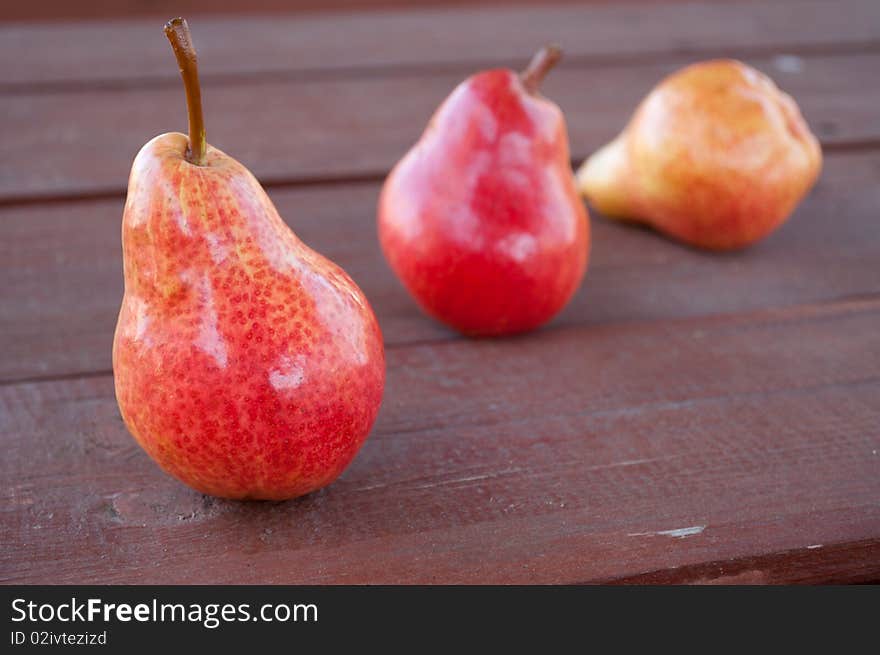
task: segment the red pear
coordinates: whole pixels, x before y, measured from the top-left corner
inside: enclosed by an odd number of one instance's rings
[[[560,49],[550,46],[538,53],[524,74],[504,69],[488,70],[472,76],[459,85],[436,111],[420,140],[393,169],[384,185],[379,203],[378,222],[381,245],[389,264],[421,307],[430,315],[468,335],[501,335],[527,331],[546,323],[564,307],[580,284],[588,260],[589,228],[586,210],[576,191],[570,160],[566,125],[559,107],[538,93],[539,82],[560,57]]]
[[[285,499],[308,493],[333,481],[352,460],[366,438],[379,409],[385,378],[383,345],[378,324],[363,293],[341,268],[306,246],[284,223],[259,183],[243,165],[205,142],[195,57],[185,22],[178,18],[165,26],[184,77],[190,117],[190,137],[175,132],[157,136],[143,147],[133,162],[122,226],[125,290],[112,349],[116,395],[122,416],[133,437],[164,470],[201,492],[228,498]]]

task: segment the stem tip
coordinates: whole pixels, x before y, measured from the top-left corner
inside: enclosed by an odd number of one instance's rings
[[[520,75],[521,80],[527,91],[533,94],[537,92],[540,85],[546,75],[559,61],[562,57],[563,51],[560,45],[554,44],[550,44],[545,46],[535,54],[528,66]]]

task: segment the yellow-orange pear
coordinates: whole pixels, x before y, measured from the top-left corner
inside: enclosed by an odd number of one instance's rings
[[[742,248],[759,240],[783,224],[815,182],[821,168],[822,152],[794,100],[763,74],[736,60],[712,60],[691,65],[665,78],[644,98],[621,135],[586,160],[577,173],[579,189],[595,208],[608,217],[648,224],[661,232],[692,245],[717,250]]]

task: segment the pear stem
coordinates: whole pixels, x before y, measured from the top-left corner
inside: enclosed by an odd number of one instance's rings
[[[190,31],[186,21],[180,17],[169,20],[164,27],[164,32],[172,47],[178,64],[185,88],[189,127],[189,145],[185,154],[186,161],[198,166],[205,166],[207,162],[206,157],[207,146],[201,99],[196,50],[193,45]]]
[[[548,72],[558,63],[562,56],[562,49],[559,45],[551,44],[544,47],[536,53],[526,69],[520,74],[520,78],[523,85],[528,92],[532,94],[537,93],[539,86]]]

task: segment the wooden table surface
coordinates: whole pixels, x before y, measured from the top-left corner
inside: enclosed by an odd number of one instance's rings
[[[313,583],[880,582],[880,5],[875,0],[722,2],[390,9],[357,13],[192,18],[191,24],[202,62],[208,140],[248,166],[263,181],[281,214],[303,240],[344,267],[370,297],[387,341],[388,383],[379,419],[361,453],[339,481],[310,496],[284,503],[229,502],[202,496],[163,474],[126,432],[115,403],[110,359],[112,335],[122,292],[120,221],[130,163],[140,146],[157,133],[186,129],[182,86],[158,19],[0,25],[0,465],[0,581],[7,583]],[[638,101],[660,77],[691,61],[733,55],[763,70],[796,97],[825,150],[825,167],[817,185],[784,228],[746,252],[718,255],[687,249],[645,230],[610,223],[592,211],[593,253],[585,282],[568,308],[544,330],[514,339],[465,340],[424,317],[389,271],[376,244],[375,205],[383,176],[419,135],[435,106],[468,74],[489,66],[520,67],[546,41],[562,42],[568,55],[543,88],[566,113],[575,164],[616,134]]]

